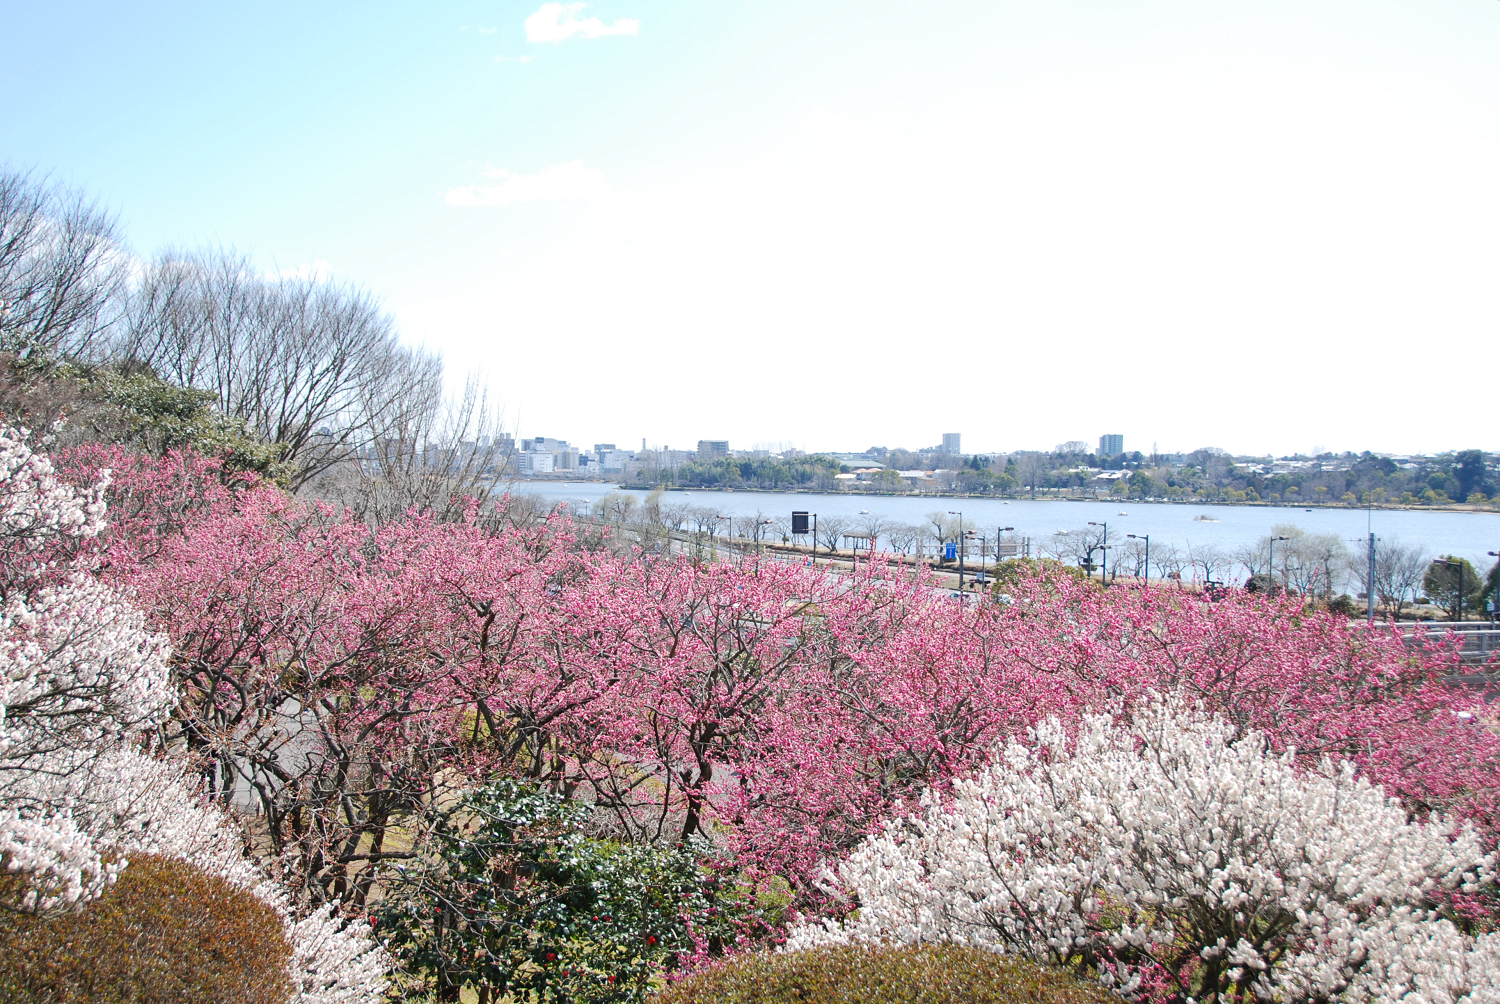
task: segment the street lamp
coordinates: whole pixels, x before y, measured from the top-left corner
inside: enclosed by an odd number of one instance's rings
[[[996,550],[994,555],[997,577],[1000,563],[999,559],[1000,557],[999,548],[1001,545],[1001,536],[1006,532],[1013,532],[1015,527],[997,527],[997,541]]]
[[[1127,534],[1127,539],[1143,539],[1145,542],[1145,559],[1144,566],[1145,570],[1144,581],[1149,586],[1149,534],[1135,535],[1137,534]]]
[[[1101,543],[1101,561],[1100,565],[1101,575],[1101,583],[1103,584],[1106,578],[1107,550],[1108,546],[1107,537],[1107,522],[1096,522],[1090,521],[1088,525],[1102,527],[1103,533],[1103,537]]]
[[[1268,582],[1270,586],[1270,591],[1274,594],[1274,543],[1277,541],[1284,541],[1292,539],[1288,536],[1272,536],[1269,538],[1268,553]]]
[[[962,593],[964,580],[964,552],[962,511],[948,511],[948,513],[959,516],[958,541],[959,575],[958,590]]]

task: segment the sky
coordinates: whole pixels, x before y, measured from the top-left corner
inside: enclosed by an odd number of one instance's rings
[[[1500,449],[1495,382],[1500,373],[1500,4],[1493,0],[1002,0],[510,3],[6,3],[6,59],[0,63],[0,160],[90,190],[117,212],[137,255],[212,244],[248,253],[268,271],[316,270],[377,292],[408,341],[443,352],[454,384],[479,371],[518,435],[691,449],[700,438],[825,450],[928,446],[959,430],[965,452],[1034,449],[1121,432],[1127,449],[1236,451]]]

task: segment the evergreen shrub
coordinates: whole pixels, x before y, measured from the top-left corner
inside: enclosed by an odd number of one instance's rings
[[[0,912],[0,1002],[35,1002],[39,1004],[199,1004],[286,1004],[293,992],[289,969],[291,952],[279,914],[256,897],[179,859],[137,854],[103,896],[78,912],[52,917]]]
[[[914,946],[842,946],[787,953],[745,955],[676,983],[654,998],[652,1004],[888,1004],[1118,1004],[1118,998],[1101,987],[1082,982],[1073,976],[979,949],[945,944]]]

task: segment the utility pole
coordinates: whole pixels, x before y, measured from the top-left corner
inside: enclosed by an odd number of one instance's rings
[[[1270,586],[1269,591],[1274,595],[1274,543],[1279,540],[1284,541],[1292,539],[1288,536],[1272,536],[1269,538],[1268,553],[1268,581]]]
[[[964,534],[962,516],[962,512],[949,511],[949,514],[953,514],[959,516],[958,539],[959,578],[958,587],[960,594],[962,593],[964,581]]]
[[[1375,615],[1375,587],[1376,565],[1376,537],[1371,531],[1368,536],[1367,571],[1367,624],[1373,626]]]
[[[1090,521],[1088,525],[1102,527],[1103,533],[1103,538],[1101,542],[1101,560],[1100,564],[1101,576],[1101,584],[1105,584],[1107,560],[1107,550],[1108,546],[1107,537],[1107,522],[1096,522]]]

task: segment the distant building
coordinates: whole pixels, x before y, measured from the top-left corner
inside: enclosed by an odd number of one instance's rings
[[[943,453],[956,456],[961,455],[961,447],[960,445],[961,433],[944,433],[942,437],[942,449]]]
[[[529,455],[548,454],[551,458],[551,464],[544,470],[528,461],[527,465],[527,473],[543,473],[566,470],[577,470],[580,466],[580,452],[578,448],[571,446],[565,441],[547,437],[535,437],[521,440],[520,447],[523,453]]]
[[[550,452],[522,452],[517,459],[517,467],[523,475],[545,474],[554,472],[554,457]]]
[[[1105,434],[1100,436],[1099,443],[1099,454],[1105,456],[1117,456],[1124,453],[1122,434]]]
[[[699,440],[697,444],[697,459],[701,461],[710,461],[729,457],[729,446],[728,441]]]
[[[634,454],[629,451],[614,449],[606,449],[597,453],[601,472],[612,473],[619,473],[623,472],[627,463],[634,459]],[[611,444],[599,444],[608,447]]]
[[[599,455],[615,451],[617,448],[615,444],[611,443],[596,443],[593,447],[593,453]]]

